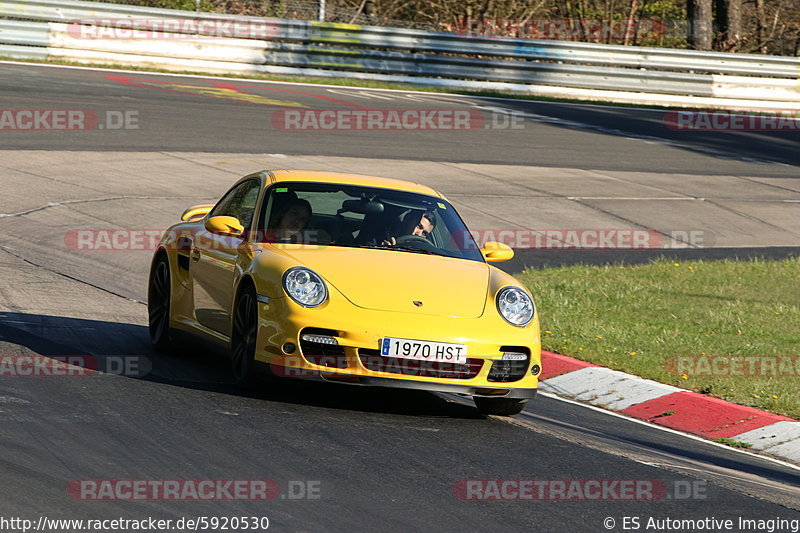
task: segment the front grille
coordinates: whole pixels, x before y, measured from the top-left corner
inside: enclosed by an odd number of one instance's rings
[[[412,376],[457,379],[472,379],[479,373],[483,365],[483,360],[469,358],[465,364],[423,361],[408,359],[382,356],[379,350],[371,349],[358,349],[359,357],[363,365],[368,369],[372,371],[392,373]]]
[[[500,351],[507,352],[523,353],[527,356],[524,360],[512,361],[493,361],[487,380],[491,382],[500,382],[504,383],[517,381],[525,377],[530,361],[529,349],[522,347],[502,347]]]
[[[300,333],[300,348],[302,354],[309,363],[327,367],[343,369],[348,367],[348,366],[343,346],[311,342],[302,339],[304,334],[309,334],[331,336],[337,336],[338,332],[331,330],[320,328],[304,328]]]

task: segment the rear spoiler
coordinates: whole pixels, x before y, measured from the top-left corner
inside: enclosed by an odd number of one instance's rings
[[[190,207],[186,209],[180,217],[181,221],[194,221],[202,218],[206,216],[214,206],[213,204],[209,205],[195,205]]]

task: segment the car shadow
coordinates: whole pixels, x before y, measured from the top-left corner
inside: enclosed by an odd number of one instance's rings
[[[267,401],[316,407],[409,416],[472,419],[486,418],[475,409],[449,400],[439,395],[423,391],[377,388],[261,376],[253,388],[243,389],[234,384],[226,352],[221,348],[195,340],[189,336],[181,335],[179,348],[168,354],[157,353],[151,347],[146,326],[129,323],[2,311],[0,315],[0,357],[40,355],[55,360],[67,359],[70,364],[92,371],[101,370],[131,379],[138,379],[178,387],[245,397]]]

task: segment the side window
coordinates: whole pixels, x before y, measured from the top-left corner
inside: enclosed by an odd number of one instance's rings
[[[244,182],[229,192],[217,205],[212,211],[209,216],[231,216],[237,218],[246,229],[251,224],[259,192],[261,188],[258,180],[255,179]]]

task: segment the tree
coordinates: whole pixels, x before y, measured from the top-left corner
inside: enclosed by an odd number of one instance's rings
[[[625,27],[625,31],[623,43],[625,45],[629,45],[635,33],[635,18],[636,12],[638,8],[638,0],[631,0],[628,16]]]
[[[757,27],[756,32],[756,37],[758,45],[758,51],[761,53],[767,53],[766,43],[767,39],[766,37],[767,27],[764,2],[763,0],[756,0],[756,23]]]
[[[713,19],[712,0],[687,0],[687,11],[690,24],[688,38],[689,42],[695,49],[702,50],[711,50],[713,38],[712,23]]]
[[[716,0],[716,6],[717,18],[720,31],[718,39],[718,48],[729,51],[737,51],[741,42],[743,36],[742,25],[742,0]]]

